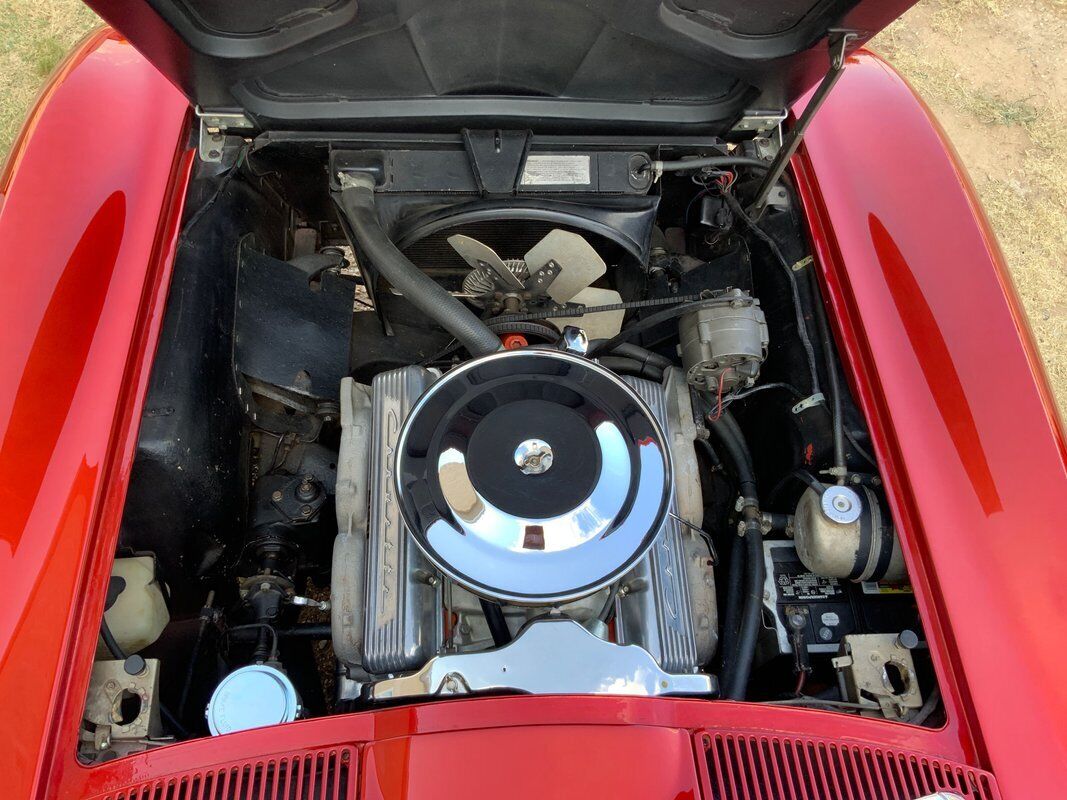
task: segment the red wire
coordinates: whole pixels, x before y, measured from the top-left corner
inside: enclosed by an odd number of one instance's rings
[[[717,408],[715,414],[708,416],[709,421],[714,422],[720,419],[724,410],[722,403],[725,374],[733,369],[730,367],[726,367],[720,374],[717,391]]]

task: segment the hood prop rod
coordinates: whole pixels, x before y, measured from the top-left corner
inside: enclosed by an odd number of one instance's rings
[[[853,31],[832,31],[829,42],[830,58],[830,68],[814,92],[801,115],[789,132],[766,173],[748,210],[751,215],[756,216],[763,210],[772,189],[779,181],[800,144],[807,128],[834,86],[843,73],[848,43],[860,35]]]

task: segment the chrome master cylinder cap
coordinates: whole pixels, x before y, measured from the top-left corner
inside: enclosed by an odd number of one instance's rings
[[[265,664],[254,664],[236,670],[225,677],[215,689],[206,710],[206,716],[211,735],[217,735],[294,721],[302,711],[296,690],[287,676],[279,670]]]

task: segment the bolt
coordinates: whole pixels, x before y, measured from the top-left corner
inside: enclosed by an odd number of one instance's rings
[[[305,505],[300,508],[302,516],[309,517],[313,512],[313,508],[309,505]]]
[[[318,493],[318,488],[314,480],[313,476],[308,475],[303,477],[302,481],[298,486],[296,492],[297,498],[305,502],[314,499]]]
[[[917,647],[919,643],[919,639],[917,635],[913,630],[905,629],[898,634],[895,643],[900,647],[904,649],[911,650]]]
[[[283,498],[283,493],[279,490],[277,490],[272,493],[271,498],[273,502],[280,502]]]
[[[805,625],[805,618],[803,614],[797,613],[789,615],[789,623],[791,627],[798,628],[803,628]]]
[[[835,509],[841,512],[848,512],[852,507],[852,503],[848,498],[842,495],[835,496],[832,501]]]

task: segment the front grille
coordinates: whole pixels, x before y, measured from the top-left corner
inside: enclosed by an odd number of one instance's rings
[[[900,750],[808,737],[790,737],[718,731],[697,733],[695,750],[701,757],[702,796],[708,800],[912,800],[939,792],[950,792],[968,800],[1002,800],[990,773],[957,763]],[[189,771],[96,795],[91,800],[355,800],[358,781],[357,750],[353,745],[328,749],[303,751]]]
[[[698,751],[703,750],[706,760],[705,797],[715,800],[912,800],[937,792],[952,792],[968,800],[1001,800],[991,774],[973,768],[921,755],[871,746],[810,738],[708,732],[698,734]]]
[[[301,752],[236,763],[170,776],[166,778],[98,795],[93,800],[351,800],[356,797],[357,784],[356,749],[351,746],[336,749]]]

